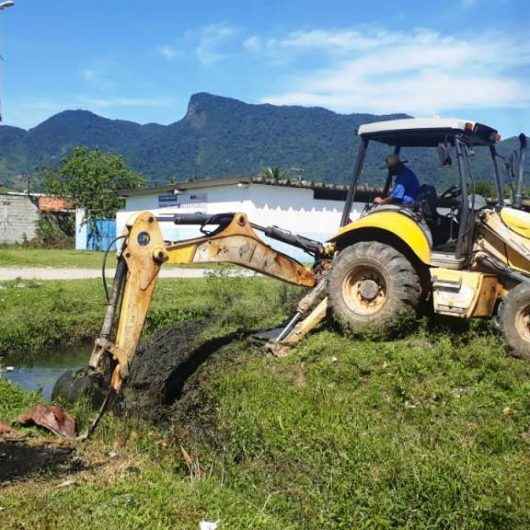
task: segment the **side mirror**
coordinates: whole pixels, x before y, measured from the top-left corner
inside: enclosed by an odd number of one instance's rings
[[[440,143],[437,147],[438,154],[441,166],[443,167],[452,165],[452,160],[451,158],[449,146],[445,143]]]

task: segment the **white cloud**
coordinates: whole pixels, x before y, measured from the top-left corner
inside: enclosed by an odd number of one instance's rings
[[[369,33],[352,30],[334,30],[336,31],[314,29],[309,31],[298,31],[292,32],[280,39],[271,39],[269,42],[269,47],[276,47],[288,49],[309,50],[321,50],[335,53],[339,52],[362,51],[390,44],[405,37],[403,34],[386,32],[382,30]]]
[[[195,50],[197,57],[202,64],[208,65],[219,61],[223,59],[227,56],[225,49],[225,45],[236,35],[237,31],[234,27],[222,23],[209,25],[199,30],[199,42]]]
[[[261,50],[263,46],[261,38],[258,36],[254,35],[249,37],[243,41],[242,45],[244,49],[252,52],[256,52]]]
[[[281,46],[285,49],[296,48],[298,54],[301,49],[312,54],[319,50],[329,53],[325,66],[306,73],[292,73],[284,83],[290,89],[263,97],[262,101],[275,104],[294,104],[324,106],[341,112],[370,111],[378,113],[407,112],[414,114],[431,114],[453,109],[520,106],[530,104],[530,95],[525,85],[514,72],[519,67],[530,66],[530,45],[512,38],[495,35],[478,35],[471,38],[458,38],[420,29],[406,34],[381,30],[367,31],[363,33],[352,31],[339,31],[334,35],[328,31],[315,30],[293,33],[282,39],[276,39],[275,46]]]
[[[171,60],[175,58],[177,54],[177,50],[173,46],[167,45],[162,45],[158,47],[158,53],[168,60]]]

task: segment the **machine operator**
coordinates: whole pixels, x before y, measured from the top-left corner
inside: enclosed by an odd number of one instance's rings
[[[406,160],[402,161],[398,154],[392,154],[386,157],[385,162],[389,172],[390,176],[395,176],[395,181],[393,189],[387,197],[376,197],[373,202],[378,205],[391,204],[397,204],[405,206],[411,206],[415,203],[420,187],[418,179],[416,175],[410,168],[405,165]]]

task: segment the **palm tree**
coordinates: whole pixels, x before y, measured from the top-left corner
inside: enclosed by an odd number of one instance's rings
[[[275,181],[276,182],[280,180],[284,180],[289,178],[289,172],[279,167],[266,167],[261,170],[260,176],[266,179]]]

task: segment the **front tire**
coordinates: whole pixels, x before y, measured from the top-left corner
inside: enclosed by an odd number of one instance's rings
[[[525,282],[518,285],[509,292],[504,300],[502,312],[500,315],[500,324],[503,335],[512,355],[521,358],[530,359],[530,285]]]
[[[390,245],[378,242],[359,242],[341,251],[334,264],[328,279],[328,299],[334,318],[345,332],[355,334],[387,335],[395,331],[399,324],[414,316],[420,301],[422,292],[420,278],[410,261],[401,253]]]

